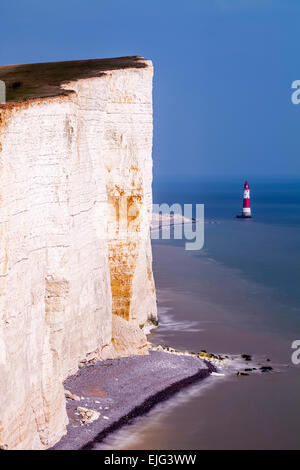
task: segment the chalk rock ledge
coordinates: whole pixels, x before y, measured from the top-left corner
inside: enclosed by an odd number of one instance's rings
[[[115,353],[115,357],[135,355],[144,355],[148,354],[148,346],[147,339],[145,335],[139,327],[133,324],[128,322],[119,316],[112,314],[112,342],[114,349]]]

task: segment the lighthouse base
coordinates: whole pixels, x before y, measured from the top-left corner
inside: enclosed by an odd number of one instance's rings
[[[240,215],[236,215],[236,218],[239,218],[248,219],[253,217],[250,215],[246,215],[242,214]]]

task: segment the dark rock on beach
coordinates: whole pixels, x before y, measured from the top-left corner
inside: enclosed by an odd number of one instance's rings
[[[263,366],[261,367],[260,368],[261,372],[269,372],[274,369],[270,366]]]
[[[245,361],[251,361],[252,360],[252,356],[247,354],[242,354],[241,358],[242,357]]]

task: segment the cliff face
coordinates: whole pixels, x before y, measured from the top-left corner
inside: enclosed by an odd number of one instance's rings
[[[54,83],[53,76],[49,79],[51,95],[43,64],[34,64],[38,85],[35,89],[22,81],[28,66],[0,67],[0,79],[13,84],[12,89],[24,89],[24,95],[13,97],[24,100],[0,106],[0,419],[0,444],[1,448],[38,449],[51,446],[64,434],[67,420],[62,381],[76,371],[80,362],[129,354],[147,354],[146,338],[138,326],[156,318],[156,301],[153,277],[149,230],[152,207],[151,183],[152,179],[152,64],[140,58],[128,58],[109,62],[91,61],[65,63],[67,72],[76,64],[76,73],[66,72],[67,82]],[[45,64],[54,72],[56,64]]]

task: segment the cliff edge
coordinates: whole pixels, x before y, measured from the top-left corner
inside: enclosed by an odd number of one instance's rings
[[[147,353],[146,338],[140,327],[157,320],[156,299],[152,270],[152,258],[149,232],[152,208],[152,63],[140,57],[7,66],[0,67],[0,79],[6,83],[7,103],[0,106],[0,399],[0,449],[43,449],[54,445],[65,432],[67,421],[63,380],[78,369],[79,364],[92,360]]]

